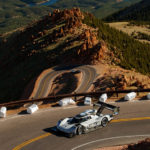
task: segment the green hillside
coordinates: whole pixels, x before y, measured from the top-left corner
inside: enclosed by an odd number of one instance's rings
[[[146,22],[150,23],[150,1],[148,0],[142,0],[142,1],[136,4],[126,8],[105,18],[105,21],[133,21],[142,22]]]
[[[81,0],[59,0],[54,4],[50,6],[37,5],[35,6],[30,6],[29,3],[36,3],[44,1],[42,0],[30,0],[32,1],[26,0],[14,0],[16,1],[10,0],[1,0],[0,3],[0,34],[7,32],[9,32],[25,25],[26,25],[32,21],[38,19],[54,9],[62,9],[76,7],[80,7],[82,10],[91,12],[92,13],[99,18],[102,18],[115,12],[123,8],[140,1],[141,0],[124,0],[120,2],[118,2],[115,0]]]
[[[38,6],[30,7],[27,3],[20,0],[14,0],[16,1],[10,0],[1,0],[0,3],[0,34],[7,32],[9,32],[13,30],[28,24],[29,23],[34,20],[36,20],[48,13],[49,10],[50,9],[44,6]]]
[[[106,43],[107,42],[110,48],[113,52],[120,60],[117,64],[127,69],[134,69],[144,74],[150,74],[150,63],[149,65],[150,57],[150,44],[142,43],[138,41],[133,39],[133,38],[122,32],[110,27],[102,22],[102,21],[94,17],[91,17],[93,18],[87,16],[86,20],[85,18],[85,23],[91,26],[99,29],[98,34],[99,39],[103,39]]]
[[[117,0],[91,0],[93,1],[89,0],[71,0],[73,1],[67,0],[61,0],[59,1],[55,4],[54,4],[50,7],[55,8],[59,8],[57,9],[64,8],[62,9],[66,8],[79,7],[81,8],[81,10],[90,12],[95,15],[95,16],[99,18],[103,18],[121,9],[136,3],[137,2],[141,1],[139,0],[124,0],[120,2],[117,2]]]

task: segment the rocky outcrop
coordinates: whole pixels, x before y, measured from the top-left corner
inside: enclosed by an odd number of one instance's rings
[[[96,30],[92,30],[94,29],[83,25],[82,20],[84,19],[84,15],[83,14],[80,10],[79,8],[74,8],[70,10],[68,10],[66,9],[62,11],[58,10],[54,10],[54,11],[51,15],[52,21],[53,23],[60,22],[64,22],[64,25],[59,28],[55,29],[52,33],[50,38],[49,36],[49,40],[52,44],[52,42],[58,42],[61,37],[64,37],[69,34],[72,34],[77,37],[76,40],[77,41],[81,43],[80,45],[74,48],[72,56],[70,57],[65,58],[64,60],[66,60],[65,63],[69,62],[74,63],[94,64],[99,61],[100,61],[106,57],[104,57],[108,50],[106,43],[103,41],[99,41],[97,38],[97,34]],[[66,46],[66,47],[69,45],[74,45],[73,42],[75,41],[73,41],[69,43],[67,41]]]
[[[97,78],[96,82],[94,84],[93,88],[95,91],[108,90],[117,90],[134,89],[143,89],[150,88],[150,77],[147,76],[133,71],[123,69],[123,68],[118,67],[114,66],[110,66],[105,64],[105,71],[101,76]]]
[[[19,53],[19,59],[17,60],[21,61],[25,59],[34,55],[38,55],[42,51],[48,47],[53,47],[53,45],[58,45],[59,49],[61,49],[61,57],[63,57],[60,61],[65,64],[67,63],[80,64],[95,64],[104,60],[113,55],[112,52],[109,51],[105,42],[97,38],[97,30],[82,23],[84,18],[84,16],[82,12],[81,12],[79,8],[75,8],[68,10],[69,9],[61,10],[57,9],[42,18],[38,21],[34,22],[27,27],[18,34],[16,38],[16,41],[13,48],[11,48],[17,50],[21,53]],[[47,56],[47,59],[51,65],[51,63],[56,63],[54,57],[54,59],[49,56]],[[55,56],[60,54],[56,53],[58,54],[54,54]],[[70,36],[70,39],[66,38]],[[50,48],[47,50],[52,49]],[[67,49],[68,51],[65,50]],[[67,52],[70,51],[72,52]]]

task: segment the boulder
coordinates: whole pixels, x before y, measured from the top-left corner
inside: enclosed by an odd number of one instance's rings
[[[61,106],[74,105],[75,103],[75,101],[71,98],[65,98],[59,101],[59,105]]]
[[[107,94],[105,93],[101,95],[99,99],[99,101],[104,102],[107,100]]]
[[[0,116],[1,118],[5,118],[6,117],[6,113],[7,109],[6,107],[1,107],[0,110]]]
[[[31,114],[35,112],[39,109],[37,105],[35,104],[33,104],[27,108],[27,113]]]
[[[92,105],[92,98],[90,97],[85,97],[84,104],[85,105]]]
[[[150,93],[147,94],[147,99],[149,99],[150,101]]]
[[[127,94],[124,98],[124,100],[125,100],[129,101],[134,99],[136,97],[136,93],[135,92],[131,92]]]

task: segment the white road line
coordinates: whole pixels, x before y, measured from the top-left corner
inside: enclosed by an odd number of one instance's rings
[[[82,144],[71,149],[71,150],[75,150],[85,146],[88,145],[98,142],[110,140],[123,138],[127,138],[140,137],[150,137],[150,134],[147,134],[143,135],[134,135],[124,136],[112,137],[108,138],[100,139],[93,141]]]

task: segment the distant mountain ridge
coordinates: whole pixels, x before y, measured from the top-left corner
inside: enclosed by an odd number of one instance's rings
[[[14,0],[16,1],[10,0],[0,0],[0,34],[6,33],[26,25],[32,21],[37,20],[41,17],[45,15],[50,11],[51,12],[55,9],[66,9],[76,7],[80,7],[81,10],[90,12],[99,18],[103,18],[123,8],[139,2],[141,0],[91,0],[63,0]],[[41,2],[45,2],[46,3],[41,3]],[[48,5],[51,4],[53,5]]]
[[[142,0],[142,1],[136,4],[126,8],[109,16],[104,19],[104,20],[109,21],[148,21],[149,23],[150,19],[150,0]]]
[[[53,5],[49,6],[52,8],[59,9],[63,9],[67,8],[66,9],[74,7],[78,7],[83,11],[87,11],[93,14],[97,17],[99,18],[103,18],[121,9],[132,5],[133,4],[134,4],[140,1],[141,0],[91,0],[93,1],[89,0],[70,0],[72,1],[68,0],[59,0],[58,2]]]

